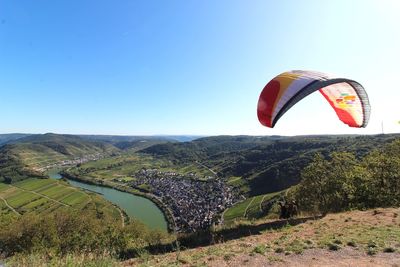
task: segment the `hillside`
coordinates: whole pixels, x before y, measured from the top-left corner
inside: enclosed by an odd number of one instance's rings
[[[32,135],[13,141],[13,143],[0,147],[0,181],[16,181],[25,179],[31,176],[41,176],[41,172],[45,169],[60,164],[66,164],[70,161],[84,161],[91,160],[113,154],[118,153],[119,149],[109,144],[102,142],[84,140],[76,136],[68,135],[45,134],[43,135]]]
[[[11,134],[0,134],[0,146],[9,142],[11,142],[19,139],[22,138],[29,136],[31,134],[26,134],[15,133]]]
[[[174,136],[164,135],[156,136],[158,135],[152,136],[129,136],[107,135],[79,135],[79,137],[85,140],[102,142],[110,144],[120,149],[125,151],[134,152],[140,150],[145,149],[154,145],[160,144],[180,142],[189,142],[195,139],[199,138],[199,136],[188,136],[184,135],[180,136]]]
[[[268,137],[244,136],[214,136],[208,137],[200,138],[190,142],[176,143],[171,143],[155,145],[146,149],[144,149],[140,152],[160,156],[164,156],[176,161],[187,161],[204,160],[214,155],[239,151],[253,148],[261,144],[270,144],[277,140],[285,139],[285,137],[275,136]]]
[[[359,158],[373,149],[381,147],[385,144],[392,141],[400,136],[395,134],[390,135],[382,135],[360,136],[355,135],[309,136],[296,136],[292,137],[274,136],[263,137],[243,136],[227,136],[207,137],[184,143],[171,143],[155,145],[140,151],[144,153],[178,162],[188,162],[198,161],[215,171],[222,177],[226,178],[231,185],[237,186],[244,193],[251,195],[257,195],[279,191],[299,182],[301,170],[310,163],[316,153],[327,155],[334,151],[345,151],[354,152]]]
[[[138,152],[143,155],[149,155],[155,158],[155,162],[167,162],[166,166],[175,166],[174,168],[185,166],[201,166],[204,170],[208,169],[216,173],[220,179],[224,179],[227,184],[237,188],[244,195],[253,196],[280,191],[298,183],[300,179],[301,170],[310,163],[316,153],[320,153],[327,156],[334,151],[343,151],[354,152],[358,157],[362,157],[374,148],[378,148],[400,136],[395,134],[363,136],[352,135],[334,136],[296,136],[292,137],[278,136],[218,136],[201,138],[188,142],[170,142],[170,137],[110,136],[83,136],[48,134],[42,135],[28,135],[9,142],[0,147],[0,181],[15,181],[34,176],[39,176],[44,169],[65,164],[75,165],[82,162],[90,161],[114,155]],[[196,167],[187,169],[193,170],[200,169]]]
[[[141,141],[145,140],[148,141],[162,141],[167,142],[165,141],[174,142],[189,142],[198,138],[199,138],[203,136],[189,135],[169,135],[139,136],[117,135],[77,135],[83,139],[90,140],[94,140],[107,142],[112,143],[124,142]]]
[[[334,214],[330,214],[322,218],[305,217],[289,220],[261,220],[251,224],[240,225],[230,229],[221,230],[216,232],[214,242],[198,247],[181,251],[179,254],[175,252],[162,255],[155,255],[133,259],[123,262],[122,266],[219,266],[348,266],[400,266],[400,211],[397,207],[364,211],[353,211]]]
[[[236,221],[248,220],[252,220],[267,216],[275,216],[276,211],[278,207],[276,203],[279,199],[282,199],[284,195],[286,190],[285,191],[277,192],[250,197],[244,200],[237,203],[231,207],[225,210],[223,214],[224,225],[231,225],[236,223]]]
[[[0,181],[14,182],[25,179],[29,177],[38,177],[43,176],[42,171],[49,168],[67,165],[75,165],[79,163],[96,160],[102,158],[122,153],[131,153],[157,144],[193,140],[197,136],[122,136],[100,135],[67,135],[49,133],[45,134],[8,134],[0,135]]]
[[[66,164],[73,166],[65,171],[111,184],[138,188],[142,191],[157,193],[160,198],[166,196],[174,216],[184,222],[190,220],[190,227],[196,223],[196,231],[183,231],[178,234],[180,246],[184,251],[179,254],[167,252],[176,251],[176,244],[171,240],[175,237],[152,233],[142,240],[149,238],[155,242],[135,244],[134,253],[129,252],[131,243],[118,243],[114,248],[121,252],[114,259],[136,258],[121,264],[152,266],[156,265],[257,266],[272,264],[283,266],[298,263],[305,265],[320,264],[330,265],[335,264],[351,265],[358,264],[389,265],[398,264],[400,244],[400,225],[398,208],[378,208],[371,210],[330,214],[325,217],[315,216],[307,217],[310,213],[321,214],[334,211],[399,206],[398,175],[399,135],[355,136],[328,136],[272,137],[226,136],[203,138],[189,142],[156,144],[136,152],[130,148],[120,149],[109,142],[85,140],[77,136],[47,134],[28,136],[0,147],[0,164],[5,164],[0,173],[7,184],[3,183],[0,189],[1,211],[5,217],[25,216],[31,214],[53,216],[53,211],[69,205],[85,210],[91,194],[77,193],[61,181],[41,179],[27,179],[50,167]],[[297,200],[300,210],[307,215],[287,221],[278,219],[279,209],[276,200],[283,197]],[[204,214],[208,216],[212,212],[222,216],[224,224],[212,224],[209,219],[205,228]],[[109,213],[113,220],[121,220],[121,214],[108,205],[105,211],[99,211],[95,217]],[[4,242],[11,245],[15,243],[6,238],[13,230],[10,223],[9,230],[3,232]],[[247,199],[232,189],[220,191],[227,185],[232,186],[247,194]],[[301,183],[289,190],[281,190],[299,182],[301,172],[305,172]],[[312,194],[304,189],[304,181],[312,181],[307,188],[316,193]],[[125,239],[126,228],[122,226],[119,238]],[[223,201],[232,205],[222,213],[225,208]],[[95,210],[104,206],[94,203]],[[317,195],[325,197],[320,201],[319,197],[310,198]],[[136,239],[136,231],[130,238]],[[206,213],[201,212],[207,206]]]
[[[61,209],[80,210],[92,210],[107,215],[122,223],[121,218],[120,210],[97,194],[81,190],[71,186],[66,181],[51,179],[39,179],[31,178],[11,185],[0,183],[0,216],[19,216],[28,213],[33,213],[42,215],[51,213]]]

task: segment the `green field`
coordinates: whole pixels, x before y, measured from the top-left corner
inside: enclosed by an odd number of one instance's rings
[[[0,192],[8,189],[9,188],[8,185],[4,184],[5,183],[0,183]]]
[[[62,202],[68,205],[75,206],[73,205],[78,205],[82,203],[86,203],[84,202],[88,200],[87,199],[86,194],[80,191],[76,191],[62,199],[61,202]]]
[[[47,187],[57,183],[57,181],[56,180],[46,179],[29,179],[17,183],[14,185],[20,188],[33,191]]]
[[[239,189],[242,194],[246,194],[250,192],[250,189],[248,183],[243,177],[237,176],[232,176],[228,178],[227,183],[228,185]]]
[[[16,216],[28,213],[33,213],[46,214],[61,208],[73,209],[77,210],[86,209],[90,209],[95,210],[101,214],[109,215],[117,220],[121,220],[121,216],[119,210],[110,203],[102,198],[101,196],[91,192],[81,190],[71,186],[66,182],[60,180],[48,179],[38,179],[32,178],[11,185],[0,183],[0,215],[10,214]]]
[[[224,219],[225,223],[230,223],[236,220],[254,219],[259,217],[262,213],[262,204],[267,202],[273,198],[276,197],[282,193],[283,191],[277,192],[251,197],[245,200],[236,204],[224,212]]]

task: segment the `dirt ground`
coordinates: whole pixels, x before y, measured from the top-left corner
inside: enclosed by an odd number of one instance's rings
[[[206,266],[224,267],[243,266],[283,266],[292,266],[296,267],[309,266],[317,267],[322,266],[333,266],[337,267],[342,266],[361,266],[370,266],[372,267],[379,266],[400,267],[400,253],[380,253],[371,257],[362,252],[349,248],[345,248],[339,251],[332,252],[325,249],[310,249],[305,251],[299,255],[295,254],[282,256],[277,254],[267,256],[257,255],[255,256],[243,255],[236,257],[230,261],[218,260],[208,262]]]
[[[270,228],[270,224],[277,224],[277,221],[261,221],[250,229],[255,228],[259,231],[248,236],[235,237],[217,244],[185,250],[180,253],[178,259],[176,253],[168,253],[161,255],[148,255],[148,257],[133,259],[124,262],[123,266],[213,266],[218,267],[251,266],[381,266],[400,267],[400,209],[389,208],[387,209],[377,209],[365,211],[355,211],[333,214],[329,214],[321,219],[310,219],[279,228]],[[387,251],[390,247],[391,251]]]

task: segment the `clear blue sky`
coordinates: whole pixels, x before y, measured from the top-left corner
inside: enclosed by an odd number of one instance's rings
[[[47,132],[97,134],[193,134],[208,135],[227,134],[282,135],[334,133],[380,133],[382,119],[386,132],[400,132],[400,89],[398,81],[400,56],[400,1],[393,0],[359,1],[244,1],[198,1],[68,0],[0,0],[0,133],[18,132],[41,133]],[[285,114],[273,129],[263,127],[257,120],[256,109],[259,94],[266,83],[277,74],[290,69],[315,70],[338,74],[357,80],[367,89],[372,106],[372,114],[369,126],[365,129],[351,129],[338,120],[334,112],[320,94],[315,94],[302,101]]]

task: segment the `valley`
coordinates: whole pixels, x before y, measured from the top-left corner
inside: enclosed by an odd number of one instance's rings
[[[399,140],[400,135],[349,136],[298,136],[294,137],[274,136],[267,137],[229,136],[205,137],[186,142],[151,138],[142,143],[139,137],[131,141],[109,136],[100,138],[50,134],[19,137],[4,143],[0,148],[0,216],[4,225],[29,216],[56,216],[62,212],[94,214],[96,220],[107,221],[122,231],[134,231],[128,235],[131,241],[123,251],[175,251],[177,246],[174,242],[179,242],[184,248],[197,247],[207,244],[214,248],[214,243],[224,242],[232,236],[247,231],[252,235],[253,230],[266,222],[282,224],[278,219],[280,210],[278,203],[294,197],[303,171],[313,165],[318,155],[331,161],[336,152],[345,157],[349,153],[354,156],[354,160],[361,160],[375,154],[382,149],[388,149]],[[251,253],[255,258],[264,257],[276,259],[281,258],[278,245],[252,245],[238,253]],[[319,246],[308,246],[307,239],[301,244],[284,243],[288,254],[292,254],[302,247],[300,254],[306,249],[320,249],[330,245],[319,239],[311,242]],[[188,251],[183,254],[187,262],[199,263],[201,256]],[[223,261],[228,262],[232,259],[247,261],[253,260],[238,258],[223,254]],[[395,232],[390,245],[396,245],[397,232]],[[136,230],[145,233],[135,237],[131,236]],[[238,250],[227,243],[227,250],[234,251]],[[216,262],[222,260],[217,254],[215,258]],[[132,240],[151,240],[137,243]],[[378,248],[383,251],[385,244],[381,244]],[[298,221],[287,221],[290,226]],[[366,241],[358,240],[364,247]],[[214,265],[214,259],[206,265]],[[224,252],[224,246],[217,249]]]
[[[277,193],[298,183],[300,170],[310,162],[315,153],[328,154],[333,151],[353,151],[361,157],[371,150],[395,139],[397,135],[371,136],[303,136],[293,137],[273,136],[269,137],[231,136],[206,137],[187,142],[179,142],[174,139],[150,137],[85,136],[46,134],[40,135],[17,136],[0,148],[0,162],[3,166],[0,170],[0,179],[4,181],[19,182],[31,177],[47,177],[46,171],[55,168],[62,168],[61,172],[65,177],[82,182],[109,187],[146,197],[155,203],[163,212],[172,230],[180,232],[189,232],[209,228],[212,224],[229,223],[236,219],[255,218],[268,214],[268,210],[273,208],[267,201],[276,199]]]

